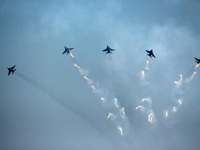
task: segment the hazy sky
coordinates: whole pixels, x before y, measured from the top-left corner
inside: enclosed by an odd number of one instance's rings
[[[199,150],[200,146],[199,140],[200,136],[200,92],[200,68],[195,68],[195,62],[194,57],[200,58],[200,15],[200,2],[196,0],[165,0],[143,1],[129,0],[125,1],[119,0],[59,0],[55,1],[37,0],[28,1],[24,0],[1,0],[0,5],[0,47],[1,51],[0,60],[0,149],[9,150],[33,150],[37,149],[46,150],[94,150],[108,149],[113,150],[170,150],[186,150],[190,149]],[[62,55],[65,46],[74,48],[73,53],[74,58],[69,55]],[[108,45],[116,50],[112,55],[107,55],[101,51]],[[145,49],[153,49],[157,58],[150,59],[146,54]],[[7,68],[16,65],[17,70],[14,75],[7,76]],[[76,68],[73,63],[78,64]]]

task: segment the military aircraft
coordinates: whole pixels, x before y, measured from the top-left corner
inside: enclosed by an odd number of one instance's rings
[[[146,54],[151,57],[152,59],[152,57],[156,58],[154,54],[153,53],[153,49],[149,50],[147,50],[145,51],[149,54]]]
[[[12,72],[12,74],[17,70],[15,69],[14,69],[16,65],[12,66],[14,67],[7,68],[8,70],[8,77]]]
[[[200,64],[200,59],[193,57],[195,58],[195,62],[198,64]]]
[[[65,47],[65,49],[63,53],[62,54],[68,53],[67,54],[67,55],[72,52],[70,51],[74,49],[75,48],[69,48]]]
[[[105,54],[112,53],[111,51],[115,51],[115,49],[111,49],[108,45],[107,48],[101,51],[106,52],[108,52]]]

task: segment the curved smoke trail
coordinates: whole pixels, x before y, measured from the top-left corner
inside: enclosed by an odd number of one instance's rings
[[[103,88],[99,88],[96,86],[94,81],[88,77],[89,71],[85,70],[86,69],[81,68],[74,56],[73,57],[72,52],[70,55],[75,67],[78,69],[80,75],[84,77],[83,78],[86,82],[90,88],[92,92],[96,95],[104,107],[105,105],[109,112],[107,119],[109,119],[116,124],[116,127],[120,134],[122,136],[126,134],[127,134],[128,126],[129,125],[128,121],[126,117],[125,110],[125,108],[121,107],[118,102],[118,100],[117,98],[113,98],[113,100],[108,100],[108,94],[109,94],[108,90],[107,90]],[[113,112],[110,111],[112,110]]]
[[[193,68],[193,72],[192,75],[191,75],[188,77],[183,78],[183,76],[184,75],[180,74],[180,79],[178,81],[174,81],[175,87],[174,94],[174,98],[176,101],[176,102],[172,107],[168,109],[163,111],[163,114],[165,118],[169,118],[169,113],[176,113],[180,107],[183,103],[183,95],[185,92],[184,86],[185,88],[189,82],[190,83],[193,80],[195,75],[197,74],[196,69],[200,66],[199,64],[195,64],[197,65]]]

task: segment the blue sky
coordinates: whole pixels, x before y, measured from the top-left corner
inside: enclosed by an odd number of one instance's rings
[[[96,1],[66,0],[52,1],[35,1],[13,0],[0,2],[0,44],[1,53],[0,58],[0,112],[0,149],[47,149],[78,149],[108,149],[112,150],[131,149],[167,150],[172,149],[176,150],[199,149],[200,145],[199,118],[200,109],[199,92],[200,73],[199,68],[195,68],[194,57],[200,58],[199,44],[200,2],[196,0],[186,1],[187,0],[135,1],[108,0]],[[73,53],[74,59],[69,55],[62,55],[65,46],[74,48]],[[112,55],[105,55],[102,51],[108,45],[116,50]],[[149,59],[144,49],[153,49],[157,59]],[[7,68],[13,65],[17,67],[16,74],[7,76]],[[94,91],[84,77],[85,76],[93,81]],[[82,70],[74,66],[75,62]],[[144,71],[145,77],[140,73]],[[105,101],[100,100],[103,96]],[[109,113],[113,114],[108,118]],[[174,85],[174,81],[179,82]],[[152,122],[147,121],[152,118]]]

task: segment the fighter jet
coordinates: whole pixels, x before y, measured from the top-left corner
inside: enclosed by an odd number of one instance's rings
[[[74,49],[75,48],[69,48],[65,47],[65,49],[63,53],[62,54],[68,53],[67,54],[67,55],[72,52],[70,51]]]
[[[115,49],[111,49],[108,45],[107,48],[101,51],[106,52],[106,54],[111,53],[113,53],[110,51],[115,51]]]
[[[12,72],[12,74],[17,70],[15,69],[14,69],[16,65],[12,66],[14,67],[7,68],[8,70],[8,77]]]
[[[195,57],[193,58],[195,58],[195,62],[198,64],[200,64],[200,59],[199,59]]]
[[[145,50],[148,54],[147,55],[151,57],[152,59],[152,57],[156,58],[154,54],[153,53],[153,49],[149,50]]]

